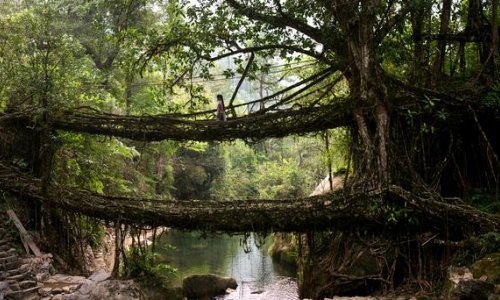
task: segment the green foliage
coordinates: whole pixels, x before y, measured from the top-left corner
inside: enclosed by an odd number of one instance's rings
[[[47,109],[73,108],[82,106],[120,114],[157,114],[167,112],[181,112],[213,107],[209,100],[218,92],[229,96],[233,90],[231,81],[216,81],[206,84],[204,79],[219,79],[215,73],[233,75],[242,74],[249,56],[241,54],[219,64],[208,62],[192,64],[197,56],[210,56],[223,50],[217,47],[227,34],[235,35],[244,42],[243,46],[269,41],[292,43],[311,49],[317,45],[306,38],[284,29],[272,29],[258,22],[254,23],[241,16],[236,16],[228,6],[205,1],[197,3],[182,1],[88,1],[63,0],[58,2],[30,2],[25,5],[3,4],[4,9],[0,15],[0,35],[5,42],[0,48],[0,109],[8,107],[16,109],[41,106],[39,117]],[[170,198],[192,181],[210,192],[213,199],[294,197],[307,195],[315,184],[325,175],[325,161],[331,162],[335,167],[342,166],[344,158],[336,155],[336,147],[324,154],[319,138],[291,138],[284,142],[273,140],[249,147],[241,142],[213,147],[205,143],[186,143],[162,142],[149,145],[112,138],[100,138],[86,135],[60,132],[55,139],[58,146],[54,163],[53,180],[68,186],[105,194],[119,194]],[[280,89],[283,73],[293,77],[291,81],[310,75],[313,69],[294,69],[290,63],[305,60],[289,51],[271,50],[258,54],[250,68],[249,78],[255,82],[245,82],[236,100],[236,104],[252,99],[259,91],[265,95]],[[145,69],[139,70],[145,57],[142,51],[151,45],[178,40],[159,55],[154,55]],[[312,5],[287,3],[287,9],[298,9],[317,14]],[[279,55],[284,66],[276,73],[274,55]],[[345,86],[335,93],[346,95]],[[268,30],[269,36],[256,34]]]
[[[484,99],[483,101],[487,103],[492,104],[500,105],[500,84],[496,83],[498,84],[493,85],[489,91],[485,94]]]
[[[57,153],[54,168],[54,173],[58,175],[58,179],[67,185],[86,189],[94,192],[101,193],[129,194],[139,190],[144,183],[144,177],[133,169],[133,160],[138,157],[140,153],[133,147],[126,146],[124,143],[114,138],[103,141],[97,138],[80,134],[66,133],[60,133],[59,138],[62,145]]]
[[[241,141],[237,141],[231,144],[225,144],[222,149],[225,166],[223,177],[219,180],[214,182],[211,193],[213,199],[226,199],[224,200],[234,199],[255,198],[258,192],[255,183],[255,174],[257,162],[257,157],[253,150],[242,142]]]
[[[273,236],[273,243],[269,246],[268,251],[269,255],[275,259],[288,264],[293,265],[297,264],[298,252],[298,238],[300,238],[300,234],[286,233],[274,233]]]
[[[500,200],[496,191],[484,188],[477,188],[472,191],[470,195],[468,200],[470,204],[476,207],[482,211],[492,214],[498,214],[500,211]]]
[[[168,286],[172,279],[177,273],[177,269],[167,264],[158,262],[158,254],[147,251],[142,253],[136,248],[132,248],[129,252],[129,262],[126,270],[124,270],[126,277],[133,278],[145,285],[156,286],[164,288]]]
[[[299,167],[295,161],[291,159],[284,159],[280,161],[268,161],[258,166],[257,170],[258,194],[259,198],[266,199],[275,199],[292,198],[292,199],[306,196],[310,190],[312,190],[311,182],[307,182],[307,173]],[[306,190],[305,183],[310,188]]]
[[[196,143],[188,143],[179,148],[175,156],[175,160],[173,165],[174,173],[174,178],[175,196],[179,199],[185,200],[198,199],[210,199],[210,190],[213,183],[219,181],[220,176],[224,169],[224,161],[221,156],[221,150],[220,146],[216,144]]]
[[[456,264],[463,265],[467,265],[488,254],[498,252],[500,248],[500,234],[496,232],[490,232],[485,234],[478,236],[471,237],[467,242],[466,247],[458,251],[454,259]]]
[[[325,143],[323,156],[324,158],[324,165],[328,168],[329,165],[333,171],[337,171],[345,168],[349,149],[348,149],[350,142],[350,137],[347,128],[337,128],[339,129],[329,130],[325,131],[322,135],[323,142]]]
[[[9,106],[18,110],[34,105],[55,107],[80,105],[79,100],[92,95],[94,91],[85,89],[90,84],[96,83],[100,77],[94,72],[90,59],[84,55],[84,49],[75,40],[73,36],[67,34],[64,30],[65,25],[57,18],[57,8],[52,4],[34,5],[28,9],[6,16],[0,16],[0,26],[3,30],[5,41],[4,46],[0,48],[0,56],[5,63],[0,63],[0,98],[9,98]],[[24,82],[20,86],[18,82]]]
[[[94,218],[83,216],[77,216],[76,219],[76,224],[77,231],[79,234],[80,239],[86,241],[92,248],[96,249],[100,245],[103,240],[105,233],[105,227],[102,221]]]
[[[412,225],[418,225],[419,223],[418,217],[413,213],[410,209],[406,208],[406,201],[402,207],[388,206],[385,208],[387,216],[387,223],[393,225],[400,225],[398,226],[405,225],[405,226]]]
[[[345,135],[340,131],[330,133],[330,151],[325,150],[324,141],[318,137],[291,137],[280,140],[273,140],[262,141],[251,146],[239,141],[223,145],[225,165],[224,174],[222,180],[215,183],[212,189],[212,198],[217,199],[257,199],[296,198],[308,196],[317,184],[324,178],[328,170],[326,163],[331,162],[334,170],[344,167],[347,150]],[[330,159],[326,158],[330,154]]]

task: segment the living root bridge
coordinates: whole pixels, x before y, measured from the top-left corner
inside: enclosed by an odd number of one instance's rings
[[[298,107],[273,111],[258,112],[243,116],[229,119],[224,122],[214,120],[211,111],[191,114],[170,114],[150,116],[124,116],[104,113],[86,109],[79,109],[56,111],[47,116],[50,128],[69,131],[120,137],[143,141],[157,141],[166,139],[182,141],[190,140],[205,141],[220,141],[240,139],[252,139],[256,140],[265,138],[280,137],[296,134],[305,134],[345,126],[349,126],[354,123],[353,110],[353,101],[346,99],[329,105],[310,107]],[[418,111],[418,107],[429,104],[420,98],[426,99],[425,95],[429,94],[435,102],[435,111],[445,112],[454,118],[449,118],[446,122],[462,123],[472,118],[471,110],[475,111],[480,119],[490,124],[500,124],[500,105],[487,105],[476,102],[459,100],[424,90],[413,90],[406,94],[399,95],[398,99],[394,99],[393,113],[407,115],[408,111],[414,108]],[[10,124],[33,127],[36,114],[31,112],[17,112],[9,114],[0,114],[0,128]],[[432,112],[426,112],[432,118],[436,118]],[[437,121],[441,122],[438,116]]]
[[[49,201],[60,208],[111,221],[146,225],[174,227],[179,229],[230,232],[266,232],[270,231],[295,232],[330,230],[367,230],[373,232],[379,232],[386,228],[391,211],[384,208],[394,201],[406,201],[409,212],[417,214],[423,218],[422,226],[436,227],[455,226],[477,232],[497,231],[500,223],[499,217],[485,214],[456,200],[450,204],[431,197],[427,198],[418,198],[398,187],[393,186],[386,190],[349,194],[339,193],[293,200],[245,200],[223,201],[175,201],[106,196],[68,189],[53,185],[48,187],[47,200],[41,195],[41,181],[17,170],[4,162],[0,162],[0,189],[42,201]],[[396,231],[398,224],[392,224]]]
[[[154,141],[168,139],[181,141],[190,140],[204,141],[244,139],[259,139],[273,137],[281,137],[293,134],[303,134],[349,125],[352,121],[350,105],[343,101],[332,105],[317,107],[306,107],[298,109],[288,109],[265,113],[256,113],[242,117],[230,119],[224,122],[209,119],[212,115],[193,115],[189,117],[177,114],[150,116],[124,116],[79,110],[71,111],[62,111],[51,114],[49,118],[52,128],[69,131],[120,137],[137,140]],[[30,125],[34,115],[19,113],[13,116],[0,116],[0,124],[16,122],[23,124]],[[200,119],[194,120],[195,116]]]

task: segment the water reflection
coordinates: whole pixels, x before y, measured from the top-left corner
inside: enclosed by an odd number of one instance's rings
[[[296,272],[294,268],[273,261],[267,252],[272,238],[268,237],[259,249],[255,244],[255,238],[252,234],[247,241],[247,248],[251,251],[247,253],[241,245],[242,236],[212,236],[205,238],[200,238],[200,233],[186,232],[172,230],[162,238],[160,243],[167,246],[161,252],[163,260],[167,263],[178,269],[178,276],[173,285],[180,286],[183,278],[195,274],[204,274],[211,273],[235,278],[239,285],[236,290],[227,295],[218,297],[217,299],[248,300],[272,299],[289,300],[298,299],[297,285],[295,280]]]

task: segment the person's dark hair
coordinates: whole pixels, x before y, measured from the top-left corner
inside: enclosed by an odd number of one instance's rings
[[[222,108],[225,109],[225,105],[224,103],[223,96],[220,94],[219,94],[215,97],[217,97],[217,101],[220,101],[218,100],[222,101]]]

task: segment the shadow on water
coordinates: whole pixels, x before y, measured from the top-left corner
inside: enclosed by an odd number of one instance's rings
[[[242,299],[249,300],[271,299],[290,300],[298,299],[298,293],[295,268],[272,260],[267,251],[273,239],[268,236],[260,248],[256,246],[254,234],[250,235],[247,241],[247,247],[242,246],[243,236],[218,235],[201,238],[200,233],[171,230],[160,240],[160,244],[165,246],[158,249],[164,262],[178,269],[178,275],[173,283],[177,286],[181,286],[183,278],[195,274],[216,274],[222,276],[227,276],[235,278],[239,285],[237,289],[229,294],[216,298],[227,300],[231,299],[236,300]]]

